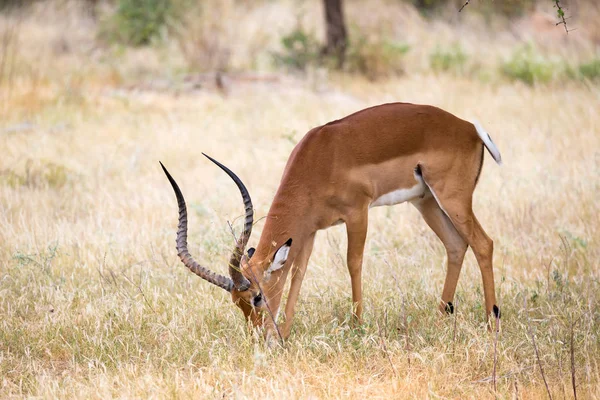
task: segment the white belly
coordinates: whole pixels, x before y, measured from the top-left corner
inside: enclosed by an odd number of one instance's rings
[[[370,207],[385,206],[399,204],[404,202],[414,200],[422,197],[426,194],[427,187],[422,180],[418,180],[416,184],[409,188],[404,188],[393,191],[385,194],[379,197],[374,201],[370,205]]]

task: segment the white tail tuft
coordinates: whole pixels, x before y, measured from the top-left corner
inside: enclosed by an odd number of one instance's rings
[[[479,136],[483,142],[485,146],[491,155],[498,165],[502,165],[502,160],[501,155],[498,149],[487,132],[486,132],[478,121],[474,120],[473,123]]]

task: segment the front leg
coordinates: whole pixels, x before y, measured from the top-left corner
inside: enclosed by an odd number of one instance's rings
[[[346,221],[347,234],[348,238],[347,261],[349,271],[351,279],[353,307],[353,323],[362,324],[362,312],[363,308],[362,301],[362,281],[361,277],[363,256],[368,224],[368,209]]]
[[[293,318],[295,311],[295,306],[297,302],[302,283],[306,270],[308,261],[312,252],[315,236],[314,232],[307,240],[294,261],[292,268],[292,275],[290,289],[285,308],[285,322],[281,330],[282,335],[284,339],[287,339],[290,335]]]
[[[262,317],[262,324],[264,328],[265,339],[268,343],[279,340],[284,337],[281,328],[277,323],[277,320],[280,308],[281,299],[286,279],[289,269],[285,267],[277,271],[273,272],[269,280],[262,284],[262,290],[266,299],[260,310]]]

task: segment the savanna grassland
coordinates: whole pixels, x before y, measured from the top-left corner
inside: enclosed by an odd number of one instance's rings
[[[366,70],[338,72],[309,64],[302,73],[272,64],[272,53],[284,51],[279,41],[300,19],[304,30],[322,36],[320,1],[224,2],[197,22],[189,37],[204,38],[208,31],[227,39],[212,47],[207,59],[221,55],[228,60],[222,88],[184,52],[177,33],[169,33],[140,48],[113,44],[97,32],[107,25],[95,21],[73,1],[45,1],[24,12],[0,13],[1,50],[0,91],[0,398],[381,398],[547,398],[573,398],[573,379],[579,398],[600,398],[600,86],[591,66],[598,58],[600,9],[591,2],[574,3],[570,34],[541,25],[535,14],[508,20],[501,16],[483,16],[475,10],[483,2],[472,2],[459,16],[445,10],[439,19],[424,19],[413,7],[390,1],[370,1],[367,13],[359,1],[348,1],[347,15],[368,42],[355,52],[368,60]],[[234,240],[227,221],[240,233],[243,208],[235,185],[200,153],[206,152],[227,165],[243,179],[253,197],[257,221],[250,245],[255,245],[289,153],[310,128],[369,106],[394,101],[433,104],[464,118],[477,118],[492,136],[503,155],[504,166],[498,167],[487,154],[473,209],[495,244],[494,265],[503,328],[497,336],[486,329],[480,271],[469,250],[459,282],[454,315],[442,318],[436,311],[445,273],[445,250],[411,205],[372,209],[364,262],[365,322],[359,329],[352,326],[349,276],[345,266],[345,236],[343,226],[319,232],[301,294],[292,333],[284,346],[268,347],[248,329],[226,293],[189,273],[177,259],[174,242],[177,220],[175,197],[157,162],[162,161],[177,179],[187,199],[190,216],[190,251],[203,263],[224,274]],[[406,44],[396,60],[380,49],[379,34]],[[206,43],[198,38],[195,52],[207,54]]]

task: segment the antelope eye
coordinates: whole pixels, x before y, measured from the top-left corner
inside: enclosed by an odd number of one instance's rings
[[[262,303],[262,296],[260,293],[253,298],[253,303],[254,307],[257,307],[261,305]]]

